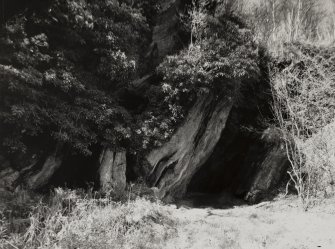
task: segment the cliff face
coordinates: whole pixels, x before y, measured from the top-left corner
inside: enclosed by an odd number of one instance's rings
[[[152,41],[151,45],[147,54],[148,59],[150,60],[151,68],[152,69],[156,66],[168,55],[176,53],[176,51],[180,50],[185,45],[181,36],[181,26],[180,13],[184,12],[183,8],[187,1],[175,0],[171,0],[167,1],[160,1],[159,5],[161,9],[156,17],[155,25],[152,31]]]
[[[169,142],[148,154],[147,159],[152,168],[148,178],[151,186],[158,188],[159,197],[169,201],[182,198],[188,193],[196,192],[209,193],[218,193],[227,192],[253,203],[258,202],[269,194],[282,180],[288,165],[284,144],[280,137],[280,133],[275,129],[264,126],[257,121],[265,116],[267,103],[261,97],[266,92],[248,91],[248,97],[257,101],[253,103],[246,101],[241,103],[232,96],[215,98],[211,95],[205,93],[199,96],[197,101],[182,124]]]
[[[205,192],[212,193],[229,192],[255,203],[279,184],[287,166],[287,161],[284,149],[277,131],[269,128],[258,121],[271,117],[269,110],[271,100],[268,94],[269,86],[264,78],[251,82],[242,82],[238,85],[247,86],[235,90],[234,94],[214,94],[207,90],[201,90],[193,106],[180,126],[168,142],[148,153],[145,158],[149,164],[146,177],[149,185],[158,189],[158,195],[161,199],[170,200],[182,198],[189,192]],[[125,190],[126,186],[126,170],[137,172],[133,168],[138,166],[127,161],[126,151],[120,152],[111,148],[102,148],[98,147],[89,160],[59,155],[50,155],[42,162],[31,162],[20,172],[13,170],[9,170],[8,162],[4,159],[0,166],[0,175],[6,186],[0,182],[0,188],[5,188],[13,189],[17,184],[24,183],[32,189],[39,189],[47,185],[56,185],[67,179],[74,182],[97,181],[103,190],[108,192],[112,185],[112,191],[116,194]],[[151,65],[147,68],[154,68],[168,55],[176,52],[184,46],[180,22],[180,16],[187,1],[175,0],[161,1],[160,12],[157,16],[155,25],[152,32],[152,43],[148,49],[147,58]],[[135,82],[134,86],[142,90],[149,88],[147,80],[152,76],[148,75]],[[80,175],[76,170],[89,172],[80,180],[72,180]],[[73,167],[74,162],[78,164],[93,164],[88,167]],[[71,167],[73,172],[66,170]],[[227,84],[230,82],[221,82]]]
[[[181,198],[189,192],[229,192],[239,196],[251,202],[257,202],[280,183],[288,164],[283,145],[279,135],[277,131],[269,128],[258,122],[271,117],[270,106],[269,85],[264,78],[253,82],[244,82],[248,87],[238,89],[236,96],[225,96],[215,97],[209,93],[202,93],[184,121],[170,140],[159,148],[154,150],[147,155],[147,159],[151,167],[148,177],[149,185],[158,188],[159,197],[168,200]],[[181,5],[179,1],[170,1],[162,10],[154,31],[153,40],[157,45],[158,53],[160,58],[164,57],[176,48],[178,41],[177,31],[178,9]]]
[[[165,144],[160,148],[153,151],[149,154],[147,158],[149,162],[153,167],[149,177],[151,184],[160,189],[159,194],[160,198],[181,197],[186,193],[187,187],[193,176],[211,155],[225,127],[227,119],[231,110],[233,101],[231,96],[215,99],[211,94],[203,93],[189,113],[183,125],[179,128],[170,141]]]

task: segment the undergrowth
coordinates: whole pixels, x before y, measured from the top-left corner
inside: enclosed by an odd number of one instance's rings
[[[334,99],[335,93],[334,89],[335,71],[334,69],[335,51],[333,47],[325,48],[317,46],[309,46],[305,44],[299,44],[286,47],[287,55],[279,64],[284,65],[283,70],[276,66],[271,70],[271,82],[273,90],[274,106],[274,113],[277,123],[283,134],[287,155],[291,166],[288,172],[298,195],[302,201],[305,210],[315,201],[312,200],[326,198],[334,195],[334,134],[333,130],[335,118],[335,112]]]
[[[4,216],[0,216],[0,248],[8,249],[17,248],[23,248],[27,249],[34,248],[97,248],[101,249],[106,248],[161,248],[162,244],[176,233],[174,228],[176,221],[172,219],[168,207],[163,205],[158,202],[153,202],[145,198],[129,198],[124,202],[116,202],[108,197],[96,197],[93,193],[89,194],[85,194],[72,190],[56,189],[52,198],[50,198],[49,203],[40,201],[31,212],[29,216],[29,224],[23,233],[14,233],[10,231],[8,221]]]

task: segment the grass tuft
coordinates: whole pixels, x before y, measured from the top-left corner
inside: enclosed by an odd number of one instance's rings
[[[8,225],[3,217],[0,221],[0,248],[70,248],[97,248],[101,249],[106,248],[161,248],[164,242],[176,233],[175,229],[173,228],[176,221],[172,219],[168,207],[158,202],[152,202],[144,198],[139,198],[125,202],[116,202],[107,197],[103,198],[95,198],[91,195],[81,195],[77,192],[73,190],[56,189],[53,197],[49,203],[40,202],[31,213],[29,217],[29,225],[26,232],[20,234],[16,233],[10,233]]]

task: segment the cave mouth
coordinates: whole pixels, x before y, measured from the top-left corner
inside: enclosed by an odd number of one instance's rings
[[[58,187],[74,189],[81,189],[90,190],[88,189],[98,190],[100,185],[98,172],[99,170],[99,160],[101,149],[100,145],[93,148],[91,148],[92,153],[90,156],[86,156],[77,154],[72,154],[65,157],[60,167],[54,174],[49,181],[47,186],[42,189],[48,190],[53,189]]]
[[[71,154],[64,157],[61,166],[57,169],[53,175],[48,181],[47,185],[46,185],[41,188],[37,190],[40,192],[47,192],[57,187],[73,189],[82,189],[86,191],[88,190],[99,191],[101,190],[100,174],[99,172],[101,164],[100,160],[101,154],[103,150],[102,146],[95,145],[90,148],[92,154],[87,156],[80,154]],[[127,165],[125,173],[127,183],[132,182],[136,182],[140,174],[144,174],[138,169],[134,165],[139,165],[140,158],[136,155],[128,153],[126,155],[126,165]]]
[[[251,180],[253,178],[255,170],[252,166],[252,162],[249,161],[250,155],[257,153],[254,150],[256,141],[253,136],[244,134],[234,130],[227,129],[222,135],[210,158],[201,167],[192,178],[187,188],[186,199],[192,200],[195,206],[209,206],[219,208],[229,207],[247,204],[247,203],[244,199],[249,189]]]
[[[242,84],[241,95],[239,99],[233,107],[230,113],[220,137],[211,155],[192,177],[190,182],[187,187],[186,196],[199,196],[215,203],[219,200],[219,204],[225,203],[231,206],[250,203],[248,196],[253,189],[257,177],[260,172],[262,165],[272,147],[278,143],[276,139],[268,138],[264,138],[264,132],[269,128],[264,120],[271,120],[272,115],[271,102],[267,94],[270,88],[268,81],[262,81],[260,82],[246,82]],[[278,162],[278,154],[272,157]]]

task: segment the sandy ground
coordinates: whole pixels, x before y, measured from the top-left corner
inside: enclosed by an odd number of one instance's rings
[[[286,199],[267,202],[254,206],[245,206],[232,207],[224,209],[210,208],[191,208],[186,206],[182,206],[175,210],[173,215],[181,222],[177,229],[178,236],[172,239],[167,241],[165,248],[183,248],[206,249],[206,248],[241,249],[267,248],[274,249],[307,249],[314,248],[335,249],[335,202],[330,203],[313,208],[307,212],[303,212],[295,198],[290,199]]]

